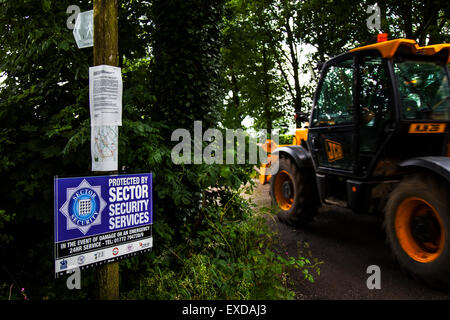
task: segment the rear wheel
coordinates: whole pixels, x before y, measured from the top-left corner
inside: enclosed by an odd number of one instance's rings
[[[403,269],[410,273],[413,277],[418,278],[435,287],[450,287],[450,227],[449,194],[448,183],[429,175],[417,175],[401,182],[391,194],[386,205],[385,224],[388,241],[396,258]]]
[[[290,157],[280,155],[278,172],[271,178],[271,192],[273,203],[278,207],[279,211],[277,216],[281,221],[293,226],[302,226],[309,222],[317,212],[318,205],[317,196],[317,190],[315,181],[313,171],[307,168],[301,169],[297,167]]]

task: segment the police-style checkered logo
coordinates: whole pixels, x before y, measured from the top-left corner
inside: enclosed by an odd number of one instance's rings
[[[76,229],[80,230],[84,234],[86,234],[92,226],[101,224],[101,211],[105,208],[106,203],[101,196],[101,186],[92,186],[84,179],[77,188],[66,188],[66,200],[62,207],[58,210],[66,217],[67,224],[66,225],[67,230]]]
[[[82,217],[86,216],[90,214],[92,209],[92,199],[87,199],[83,200],[79,200],[78,205],[78,211],[81,217]]]

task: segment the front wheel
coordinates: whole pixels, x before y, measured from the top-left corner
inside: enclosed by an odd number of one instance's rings
[[[434,287],[450,287],[450,224],[449,187],[448,182],[440,180],[430,175],[417,175],[401,181],[391,194],[386,205],[385,220],[387,239],[395,256],[402,268],[414,277],[420,279]]]
[[[309,222],[318,211],[317,189],[312,169],[306,168],[299,169],[290,157],[280,155],[278,172],[271,178],[271,190],[272,200],[279,210],[278,215],[279,220],[293,226],[302,226]]]

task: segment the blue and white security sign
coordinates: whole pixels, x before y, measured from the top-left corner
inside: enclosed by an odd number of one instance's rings
[[[76,178],[55,178],[54,184],[55,196],[54,223],[55,241],[55,274],[57,275],[68,270],[113,261],[122,258],[151,250],[153,245],[152,236],[153,211],[152,194],[152,173],[144,174],[84,177]]]

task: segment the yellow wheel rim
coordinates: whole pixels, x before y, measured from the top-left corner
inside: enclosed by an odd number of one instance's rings
[[[287,171],[282,170],[275,176],[274,189],[275,199],[278,205],[282,210],[286,211],[291,208],[294,201],[294,187],[293,180]]]
[[[443,250],[445,241],[445,232],[443,223],[436,209],[426,201],[418,197],[411,197],[404,200],[397,209],[395,219],[395,231],[399,242],[406,254],[414,260],[423,263],[428,263],[437,259],[441,254]]]

